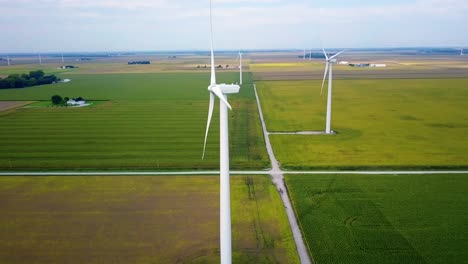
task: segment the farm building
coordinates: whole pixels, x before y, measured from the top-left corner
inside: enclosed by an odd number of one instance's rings
[[[82,106],[86,105],[86,101],[84,100],[76,100],[76,101],[73,99],[71,99],[67,101],[67,105],[74,106]]]

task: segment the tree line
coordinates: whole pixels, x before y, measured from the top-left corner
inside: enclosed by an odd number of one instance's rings
[[[55,83],[60,80],[59,78],[54,75],[46,75],[41,69],[36,71],[32,71],[27,74],[12,74],[5,78],[0,78],[0,89],[21,88]]]

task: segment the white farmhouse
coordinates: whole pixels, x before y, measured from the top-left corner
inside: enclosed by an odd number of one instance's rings
[[[380,68],[383,67],[387,67],[387,65],[385,64],[370,64],[370,67],[376,67]]]
[[[82,100],[76,101],[72,99],[71,99],[67,101],[67,105],[72,106],[84,106],[86,105],[86,101]]]

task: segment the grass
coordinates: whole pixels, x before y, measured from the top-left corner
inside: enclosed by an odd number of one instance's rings
[[[34,102],[25,106],[22,107],[25,108],[49,108],[47,107],[58,108],[66,107],[73,108],[79,108],[77,107],[62,105],[55,105],[50,101],[37,101],[39,102]],[[98,105],[108,102],[103,100],[104,101],[87,101],[87,105],[88,104],[90,105],[85,107],[94,107]]]
[[[286,177],[288,188],[306,241],[316,263],[464,263],[468,259],[467,246],[468,229],[466,225],[468,218],[467,175],[324,175],[309,176],[296,175]]]
[[[0,211],[0,263],[190,263],[219,263],[219,178],[210,176],[166,177],[143,177],[137,176],[115,177],[111,176],[95,177],[0,177],[0,197],[3,202]],[[234,263],[299,263],[288,221],[278,193],[267,176],[232,177],[232,205],[233,257]]]
[[[208,107],[208,93],[206,89],[209,78],[209,73],[161,73],[157,74],[134,74],[74,75],[71,83],[65,83],[21,89],[0,90],[0,100],[49,100],[53,94],[71,97],[81,96],[88,100],[110,100],[92,107],[78,108],[21,108],[0,113],[0,170],[105,169],[149,169],[154,170],[183,169],[216,169],[219,165],[218,157],[219,117],[217,109],[214,115],[209,136],[205,160],[201,160]],[[252,85],[247,84],[242,87],[240,94],[230,97],[230,101],[234,108],[231,114],[231,148],[233,168],[252,168],[261,169],[269,165],[257,111],[253,111],[255,104]],[[217,79],[228,83],[237,81],[237,73],[220,73]],[[250,75],[246,74],[246,83],[251,83]]]
[[[468,145],[465,139],[468,132],[468,114],[465,110],[465,104],[468,99],[468,79],[412,79],[408,80],[388,79],[386,80],[338,80],[334,82],[334,91],[332,117],[332,129],[339,133],[333,136],[321,135],[310,136],[292,135],[272,135],[271,139],[276,155],[283,167],[296,169],[331,168],[359,169],[364,168],[449,168],[468,167]],[[325,130],[326,100],[326,87],[324,95],[320,96],[321,81],[278,81],[274,82],[259,82],[257,86],[267,125],[268,131],[286,131]]]

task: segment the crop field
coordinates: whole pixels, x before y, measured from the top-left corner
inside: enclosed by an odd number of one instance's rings
[[[468,79],[417,79],[405,80],[390,79],[386,80],[338,80],[334,82],[332,120],[332,129],[337,131],[337,135],[270,135],[277,157],[284,168],[348,168],[353,169],[364,168],[452,168],[468,166],[468,142],[465,137],[468,133],[468,114],[465,110],[468,99]],[[270,132],[277,131],[325,131],[326,91],[320,96],[321,81],[272,81],[256,83],[265,116],[267,128]]]
[[[0,177],[0,263],[219,263],[219,177],[209,176],[167,177],[113,176],[91,177]],[[289,225],[279,195],[267,176],[234,176],[232,180],[232,207],[233,257],[234,263],[299,263]]]
[[[29,88],[0,90],[0,101],[13,100],[49,100],[52,95],[57,94],[70,97],[82,97],[88,100],[109,100],[93,107],[75,108],[58,107],[34,108],[21,108],[0,112],[0,170],[82,169],[165,169],[216,169],[219,165],[218,155],[219,149],[219,113],[216,106],[210,132],[205,160],[201,160],[208,108],[209,95],[207,89],[210,73],[158,73],[156,74],[140,74],[72,75],[72,82]],[[246,74],[246,81],[239,95],[231,96],[230,101],[233,106],[230,121],[232,168],[254,168],[261,169],[269,165],[252,87],[250,75]],[[219,80],[229,83],[237,81],[237,73],[219,73]]]
[[[0,101],[0,112],[19,107],[33,103],[32,101]]]
[[[295,175],[286,177],[288,188],[304,235],[313,258],[318,264],[335,263],[465,263],[468,258],[468,226],[468,199],[466,192],[468,186],[467,175],[313,175]]]
[[[174,59],[170,59],[158,57],[128,57],[98,58],[95,60],[84,62],[66,61],[64,65],[72,65],[78,67],[74,69],[57,69],[63,65],[56,58],[52,58],[50,63],[46,59],[43,65],[33,64],[28,63],[9,66],[4,65],[0,67],[0,76],[5,76],[10,74],[23,73],[35,70],[41,69],[48,74],[60,74],[65,73],[69,75],[80,74],[106,74],[129,73],[150,73],[173,72],[209,72],[209,58],[206,56],[195,56],[184,56]],[[238,67],[239,63],[236,59],[237,54],[230,54],[216,57],[216,63],[224,67],[217,72],[238,72]],[[148,65],[128,65],[128,61],[137,61],[140,60],[148,60],[152,63]],[[249,59],[244,59],[244,70],[248,70],[248,65]],[[198,65],[202,67],[206,65],[208,68],[197,68]],[[230,67],[226,69],[226,65]]]

